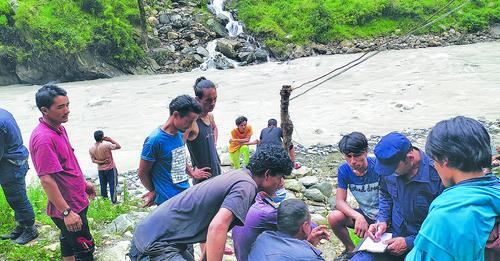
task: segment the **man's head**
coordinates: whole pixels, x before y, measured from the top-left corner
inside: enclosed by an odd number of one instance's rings
[[[37,92],[35,97],[37,108],[41,111],[43,116],[52,122],[58,124],[64,123],[68,121],[68,116],[70,112],[69,107],[69,100],[67,94],[65,90],[55,85],[49,84],[41,87]]]
[[[260,190],[265,192],[272,197],[278,189],[283,186],[284,181],[283,177],[291,173],[293,166],[291,159],[281,146],[273,145],[263,145],[254,153],[250,159],[247,167],[250,171]]]
[[[461,116],[442,121],[436,124],[429,133],[426,144],[426,151],[435,161],[435,167],[439,174],[445,186],[448,187],[453,185],[452,178],[457,172],[470,173],[477,173],[482,172],[482,168],[491,168],[491,156],[490,137],[485,127],[476,120]]]
[[[301,240],[307,239],[308,236],[311,232],[311,217],[307,205],[302,201],[298,199],[288,199],[280,203],[277,212],[277,226],[279,231]]]
[[[169,106],[170,116],[173,121],[173,125],[179,130],[183,132],[187,130],[197,118],[202,111],[200,104],[192,97],[188,95],[182,95],[175,98],[170,102]]]
[[[247,118],[244,116],[240,116],[235,120],[236,126],[237,126],[240,133],[244,133],[246,129],[247,125]]]
[[[277,127],[277,120],[275,119],[269,119],[268,122],[268,127]]]
[[[98,142],[102,142],[104,135],[103,131],[99,130],[98,130],[94,132],[94,137],[97,143]]]
[[[339,150],[343,154],[345,159],[350,167],[355,170],[362,171],[366,170],[368,164],[367,160],[368,142],[366,138],[362,133],[358,132],[353,132],[349,134],[342,137],[338,144]]]
[[[375,168],[376,171],[379,175],[386,176],[396,173],[398,175],[407,175],[413,167],[413,156],[411,153],[413,149],[411,142],[409,141],[407,137],[400,133],[392,132],[382,138],[375,147],[374,151],[377,161]]]
[[[214,110],[217,99],[217,92],[215,84],[212,81],[208,80],[204,77],[199,77],[195,83],[194,88],[196,99],[200,104],[204,113],[208,113]]]

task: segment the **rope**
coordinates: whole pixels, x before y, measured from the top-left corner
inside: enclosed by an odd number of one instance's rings
[[[428,18],[417,27],[410,30],[405,34],[403,38],[397,39],[399,38],[389,40],[383,43],[376,48],[376,51],[367,56],[371,51],[368,51],[364,53],[359,57],[342,66],[339,67],[321,76],[302,84],[299,86],[292,89],[293,90],[298,89],[323,78],[339,70],[344,69],[323,81],[311,87],[305,91],[291,98],[290,97],[290,101],[301,96],[329,80],[339,75],[360,64],[372,57],[381,52],[380,48],[394,41],[404,41],[410,37],[412,33],[419,30],[429,26],[444,18],[454,12],[461,8],[466,4],[470,2],[470,0],[468,0],[451,10],[446,13],[441,15],[437,18],[431,21],[436,15],[446,8],[452,4],[457,0],[452,0],[435,12]]]

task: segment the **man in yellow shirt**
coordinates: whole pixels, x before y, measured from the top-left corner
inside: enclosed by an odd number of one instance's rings
[[[233,169],[240,169],[240,156],[242,153],[243,157],[244,166],[248,165],[250,154],[248,145],[254,145],[258,143],[258,140],[250,141],[251,136],[253,135],[253,131],[251,126],[247,124],[247,118],[243,116],[239,116],[235,122],[238,127],[231,131],[231,139],[229,140],[230,144],[228,150],[230,154]]]

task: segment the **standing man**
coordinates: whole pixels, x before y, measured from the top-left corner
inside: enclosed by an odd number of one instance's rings
[[[93,253],[95,248],[92,236],[90,232],[86,214],[89,203],[87,196],[93,198],[95,194],[95,189],[91,182],[86,182],[69,140],[66,130],[62,124],[68,121],[69,111],[69,101],[66,91],[55,85],[45,85],[36,92],[36,104],[42,115],[37,126],[32,132],[30,140],[30,150],[33,163],[48,198],[47,212],[61,232],[60,240],[61,246],[61,253],[64,260],[93,260]]]
[[[108,198],[107,191],[107,186],[109,183],[110,194],[112,203],[117,203],[117,198],[116,187],[118,184],[117,175],[118,175],[111,151],[116,150],[121,148],[120,144],[119,144],[111,138],[104,136],[103,131],[99,130],[94,132],[94,137],[96,142],[89,150],[92,162],[98,164],[98,173],[100,182],[101,194],[102,198]]]
[[[201,107],[195,99],[187,95],[183,95],[177,97],[170,102],[169,107],[170,116],[166,122],[154,130],[146,139],[143,146],[138,172],[139,177],[142,183],[149,191],[144,197],[146,207],[155,204],[159,205],[183,191],[189,187],[188,179],[190,175],[194,178],[204,178],[208,177],[210,173],[205,168],[193,170],[187,170],[187,164],[186,153],[182,136],[182,132],[186,130],[197,118],[201,111]]]
[[[482,169],[490,167],[491,161],[490,138],[488,133],[482,124],[475,120],[461,116],[455,118],[439,122],[430,132],[427,139],[426,150],[435,161],[436,168],[444,184],[448,188],[437,198],[432,202],[429,212],[415,240],[414,247],[405,260],[417,260],[421,261],[434,260],[446,261],[459,260],[484,260],[486,243],[495,223],[495,219],[500,216],[500,180],[491,173],[484,174]]]
[[[350,260],[403,260],[406,255],[413,247],[414,241],[427,214],[431,202],[443,191],[444,187],[434,166],[434,162],[422,151],[412,145],[408,138],[398,132],[392,132],[383,137],[374,149],[377,159],[375,170],[381,176],[380,181],[379,210],[376,224],[370,224],[367,235],[376,241],[386,232],[393,233],[393,238],[383,242],[387,245],[387,253],[377,254],[365,252],[359,252]]]
[[[283,183],[283,176],[291,174],[292,163],[286,152],[281,147],[271,146],[260,151],[252,156],[247,169],[239,169],[203,182],[188,189],[159,206],[140,223],[136,226],[129,255],[132,260],[195,260],[188,248],[189,244],[206,242],[205,251],[207,260],[222,260],[228,231],[235,225],[243,225],[249,209],[253,202],[257,192],[262,191],[271,196]]]
[[[211,174],[205,178],[193,178],[193,184],[199,183],[208,178],[217,176],[221,174],[220,160],[217,151],[216,147],[218,132],[213,115],[210,113],[214,110],[217,99],[217,92],[215,84],[204,77],[200,77],[196,81],[194,88],[196,99],[201,105],[202,111],[199,117],[184,134],[184,141],[186,142],[190,155],[192,164],[194,169],[199,169],[208,168],[207,170]]]
[[[261,130],[261,132],[259,138],[259,143],[257,147],[257,151],[261,146],[270,145],[277,145],[282,146],[282,142],[283,134],[281,127],[277,127],[277,120],[275,119],[269,119],[268,122],[268,127]],[[294,162],[294,167],[295,169],[299,169],[301,167],[300,163],[296,162],[295,159],[295,151],[293,145],[292,143],[289,149],[289,154],[291,158],[292,162]]]
[[[375,171],[376,157],[367,157],[368,151],[368,142],[366,138],[362,133],[357,132],[353,132],[342,137],[338,144],[340,152],[343,154],[346,161],[338,170],[338,186],[336,194],[336,209],[328,217],[329,223],[334,233],[345,246],[345,251],[338,257],[346,259],[350,258],[354,249],[354,245],[349,235],[347,228],[354,228],[356,234],[361,238],[365,237],[369,225],[374,223],[377,217],[379,206],[379,176]],[[349,189],[361,208],[355,210],[349,206],[346,201],[347,197],[347,189]]]
[[[14,215],[17,225],[11,232],[0,236],[1,239],[10,239],[19,244],[25,244],[38,237],[38,231],[34,224],[35,220],[35,214],[26,194],[26,188],[25,177],[28,170],[28,151],[24,145],[20,130],[12,114],[0,107],[0,184],[9,205],[14,211]]]

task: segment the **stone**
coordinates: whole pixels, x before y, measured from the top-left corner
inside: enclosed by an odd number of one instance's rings
[[[127,214],[123,214],[119,216],[108,225],[105,229],[105,233],[114,234],[118,234],[120,235],[129,230],[133,229],[134,224],[127,218]]]
[[[209,55],[209,54],[208,50],[201,46],[200,46],[196,48],[196,53],[202,55],[204,57],[208,57]]]
[[[238,43],[236,41],[227,39],[218,39],[216,45],[216,51],[220,52],[221,53],[225,56],[231,59],[235,59],[239,56],[238,55],[235,48]]]
[[[170,17],[170,21],[173,23],[177,22],[183,19],[182,18],[180,15],[176,14],[175,14],[171,16]]]
[[[328,199],[328,203],[331,209],[335,209],[336,207],[336,198],[337,197],[333,196]]]
[[[333,189],[333,185],[329,182],[325,182],[327,181],[316,184],[314,185],[310,188],[315,188],[321,191],[324,196],[328,198],[329,197],[332,195]]]
[[[228,152],[224,152],[226,153],[221,153],[219,157],[221,162],[221,166],[231,166],[231,162],[230,155]]]
[[[167,37],[170,39],[175,39],[179,38],[179,34],[175,32],[171,31],[167,33]]]
[[[323,202],[326,200],[324,195],[322,194],[320,190],[313,188],[315,189],[306,189],[304,192],[304,196],[308,199],[318,202]]]
[[[159,22],[162,24],[170,24],[171,22],[170,18],[167,14],[163,14],[159,16]]]
[[[120,241],[109,245],[109,247],[104,247],[100,249],[97,255],[96,260],[99,261],[120,260],[125,260],[125,256],[128,252],[130,248],[131,243],[130,240],[126,240],[128,241]]]
[[[46,251],[55,252],[59,246],[61,244],[58,242],[51,244],[43,247],[44,250]]]
[[[490,32],[493,37],[498,39],[499,37],[500,39],[500,24],[495,24],[490,27]]]
[[[302,183],[294,179],[285,180],[285,188],[292,191],[298,192],[302,192],[305,188],[302,184]]]
[[[238,57],[237,60],[241,62],[251,63],[256,60],[256,58],[255,53],[251,52],[240,52],[242,53],[238,53]]]
[[[307,177],[300,178],[300,182],[307,188],[312,186],[318,183],[319,181],[318,177],[312,176],[305,176]]]
[[[159,24],[160,23],[158,19],[155,17],[152,16],[147,19],[148,23],[149,23],[155,26]]]
[[[193,56],[194,60],[198,62],[199,63],[203,63],[204,61],[204,59],[198,54],[194,54]]]
[[[311,220],[317,224],[320,225],[327,225],[327,226],[329,225],[328,222],[327,218],[320,214],[311,214]]]
[[[255,52],[255,56],[257,61],[260,62],[267,62],[268,60],[268,55],[267,51],[264,50],[260,48],[258,48]]]
[[[208,28],[212,31],[215,32],[218,37],[227,37],[229,34],[227,30],[224,26],[213,19],[208,19],[206,23]]]
[[[301,177],[305,176],[310,175],[312,174],[312,170],[306,166],[302,166],[298,169],[293,169],[291,174],[297,177]]]
[[[234,66],[227,58],[220,54],[218,54],[214,57],[213,62],[213,63],[216,69],[224,70],[227,69],[234,68]]]

